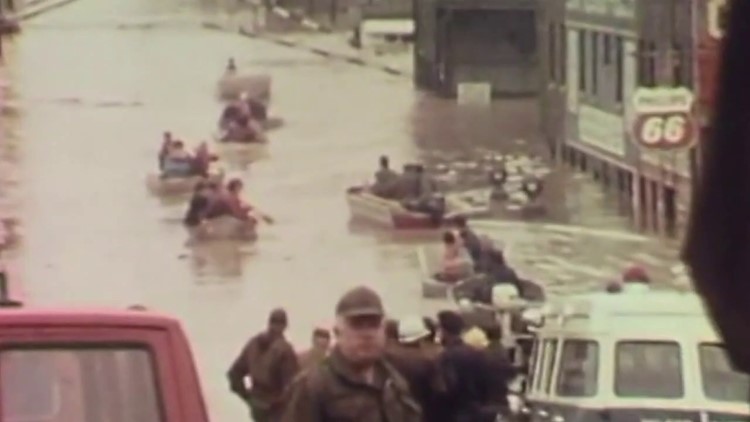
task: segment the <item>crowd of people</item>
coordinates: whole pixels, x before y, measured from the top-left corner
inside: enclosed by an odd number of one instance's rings
[[[388,157],[382,155],[379,162],[379,168],[376,172],[371,190],[374,195],[386,199],[400,202],[406,209],[431,215],[436,220],[440,220],[446,212],[445,198],[439,190],[435,181],[425,170],[424,166],[420,164],[404,164],[402,173],[395,172],[390,166],[390,161]]]
[[[170,132],[164,132],[161,147],[158,154],[158,165],[162,178],[173,178],[199,176],[208,177],[211,162],[217,160],[216,156],[210,153],[206,142],[201,142],[192,154],[188,150],[183,141],[174,138]]]
[[[212,219],[225,216],[230,216],[239,220],[257,222],[257,216],[268,223],[273,223],[273,218],[246,202],[242,197],[243,183],[240,179],[232,179],[224,186],[214,181],[201,181],[196,186],[184,219],[184,224],[190,228],[195,228]]]
[[[298,354],[285,336],[289,321],[286,311],[279,308],[270,312],[267,328],[250,339],[230,366],[227,375],[231,391],[243,400],[256,422],[493,422],[511,417],[510,385],[528,370],[528,362],[515,362],[511,351],[503,346],[504,333],[495,318],[472,318],[471,314],[448,310],[439,312],[436,319],[416,315],[397,320],[387,319],[381,297],[369,288],[361,286],[347,291],[339,300],[335,308],[335,325],[332,332],[323,327],[313,330],[311,348]],[[610,294],[650,292],[651,279],[644,268],[636,265],[626,269],[621,279],[606,286]]]
[[[366,287],[357,287],[344,294],[336,305],[335,344],[329,330],[321,328],[314,330],[312,348],[297,355],[284,334],[289,322],[285,310],[277,309],[270,313],[267,328],[250,339],[228,370],[230,389],[247,404],[255,421],[306,422],[373,422],[388,421],[411,422],[489,422],[509,413],[508,385],[518,372],[501,342],[502,333],[499,325],[470,326],[460,313],[442,310],[435,319],[413,316],[397,321],[387,319],[383,303],[377,293]]]

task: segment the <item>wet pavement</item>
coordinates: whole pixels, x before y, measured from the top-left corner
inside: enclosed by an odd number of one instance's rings
[[[380,154],[389,154],[395,163],[422,158],[436,165],[447,160],[478,160],[490,150],[510,154],[543,154],[533,143],[537,123],[532,100],[498,103],[488,110],[468,113],[449,102],[414,93],[408,80],[287,48],[200,28],[206,7],[169,0],[80,0],[30,22],[24,34],[6,46],[7,67],[0,70],[11,86],[2,90],[9,97],[1,118],[0,174],[2,214],[22,216],[20,252],[24,271],[24,288],[31,303],[43,305],[126,305],[137,303],[178,315],[186,325],[197,356],[214,420],[240,420],[247,416],[241,403],[228,395],[223,371],[248,334],[260,328],[269,309],[280,304],[292,310],[291,337],[302,346],[314,324],[330,322],[337,295],[348,286],[366,282],[380,290],[394,315],[434,311],[438,305],[421,300],[415,246],[434,240],[435,235],[397,235],[349,223],[343,190],[369,178]],[[181,220],[184,204],[163,202],[147,194],[144,177],[154,170],[161,131],[168,129],[190,141],[209,138],[221,107],[211,97],[227,57],[236,56],[239,66],[274,74],[273,113],[283,116],[288,125],[272,133],[266,150],[222,165],[247,182],[249,199],[276,218],[276,225],[262,227],[255,245],[218,244],[188,248]],[[614,275],[623,264],[635,260],[664,271],[673,261],[673,250],[659,242],[628,234],[626,220],[610,210],[611,199],[582,177],[555,170],[549,177],[544,201],[552,206],[546,226],[516,222],[487,223],[481,227],[510,246],[511,261],[523,273],[554,286],[555,292],[587,288]]]

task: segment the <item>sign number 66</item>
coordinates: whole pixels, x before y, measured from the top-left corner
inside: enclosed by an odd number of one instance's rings
[[[676,148],[684,146],[689,143],[692,131],[690,118],[684,113],[670,113],[668,114],[646,114],[641,116],[636,124],[635,133],[638,142],[647,147]]]

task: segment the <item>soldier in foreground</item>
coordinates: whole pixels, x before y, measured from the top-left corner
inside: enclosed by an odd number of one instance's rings
[[[340,300],[336,307],[336,345],[330,355],[320,365],[300,374],[290,387],[281,420],[283,422],[420,422],[422,418],[421,409],[409,391],[408,384],[397,371],[383,359],[385,347],[384,309],[379,295],[367,287],[358,287],[347,292]]]
[[[231,366],[227,374],[231,390],[247,403],[254,421],[258,422],[277,421],[282,409],[283,392],[297,373],[299,369],[297,358],[293,348],[284,336],[288,323],[287,313],[282,309],[276,309],[270,312],[267,329],[250,339]],[[246,379],[249,379],[250,388],[247,387]]]

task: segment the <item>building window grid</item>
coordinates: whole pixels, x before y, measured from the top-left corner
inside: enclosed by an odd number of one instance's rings
[[[592,32],[590,37],[591,43],[591,82],[590,86],[592,95],[598,95],[599,71],[599,44],[600,34],[596,32]]]
[[[587,64],[588,64],[586,47],[587,31],[585,30],[578,30],[578,67],[579,91],[585,93],[587,90]]]

